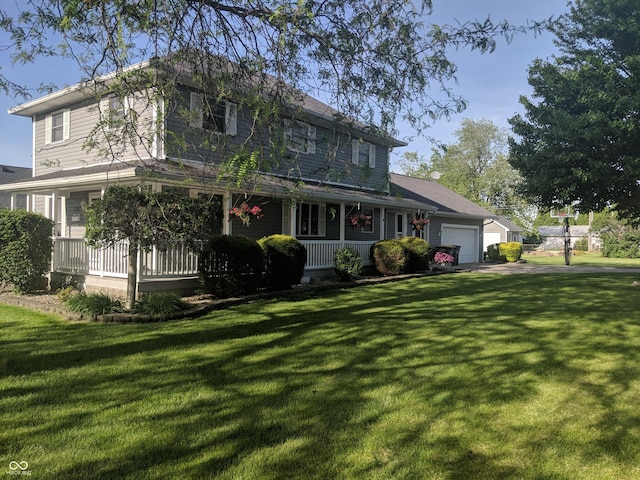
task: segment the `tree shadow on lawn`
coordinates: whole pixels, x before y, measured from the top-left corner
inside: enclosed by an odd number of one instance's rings
[[[194,478],[426,478],[536,478],[537,456],[562,461],[563,449],[574,448],[586,465],[612,455],[623,465],[637,465],[637,449],[628,449],[637,441],[638,415],[617,405],[620,395],[639,395],[633,382],[640,372],[637,348],[638,323],[606,316],[629,302],[622,282],[612,289],[611,277],[563,278],[556,276],[509,276],[481,277],[456,275],[430,282],[425,279],[317,295],[311,303],[281,300],[212,313],[200,321],[152,325],[76,325],[63,337],[68,351],[37,354],[37,341],[28,359],[8,365],[9,375],[28,375],[49,367],[63,377],[68,369],[75,375],[60,379],[59,388],[87,390],[67,398],[68,405],[100,405],[107,410],[134,404],[124,418],[144,432],[113,457],[81,461],[59,468],[53,478],[114,478],[149,471],[149,478],[161,478],[181,464],[179,473]],[[31,395],[30,408],[54,399],[30,385],[5,389],[7,396]],[[567,403],[588,404],[599,414],[589,419],[576,419]],[[583,426],[594,438],[583,444],[562,432]],[[69,417],[67,422],[49,424],[49,433],[74,428],[83,418]],[[530,418],[509,417],[511,409],[524,409],[537,405]],[[547,383],[559,391],[548,406],[542,398]],[[94,368],[114,362],[114,372],[96,376]],[[149,395],[159,400],[151,415],[143,404]],[[549,419],[543,413],[554,408],[563,412]],[[606,368],[594,371],[594,361],[608,362]],[[167,402],[165,396],[180,395],[184,401]],[[119,399],[105,398],[105,393],[119,391]],[[79,340],[86,331],[92,332],[84,343]],[[300,307],[311,305],[314,311],[300,311]],[[109,343],[99,337],[104,330]],[[128,365],[116,367],[125,358]]]

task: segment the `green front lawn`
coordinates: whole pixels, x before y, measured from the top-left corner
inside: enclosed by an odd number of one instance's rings
[[[578,251],[570,257],[570,265],[582,266],[628,268],[640,268],[640,258],[604,258],[601,253],[595,252],[584,252]],[[565,265],[564,256],[561,251],[556,255],[534,255],[524,254],[522,258],[531,264],[548,265]]]
[[[62,479],[307,479],[640,479],[640,289],[631,285],[640,275],[491,275],[457,274],[415,279],[326,293],[313,298],[253,303],[188,321],[131,325],[75,323],[0,305],[0,464],[8,472],[10,462],[26,461],[33,478]]]

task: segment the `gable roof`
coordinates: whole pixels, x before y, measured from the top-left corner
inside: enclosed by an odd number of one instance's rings
[[[518,225],[505,217],[500,216],[495,218],[495,222],[505,228],[506,230],[511,231],[519,232],[523,231],[523,228]]]
[[[447,188],[432,180],[422,179],[392,173],[390,174],[391,190],[391,194],[433,205],[438,209],[435,216],[448,216],[472,218],[478,219],[493,218],[497,218],[495,214]]]

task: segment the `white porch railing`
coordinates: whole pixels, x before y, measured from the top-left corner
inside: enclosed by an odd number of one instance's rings
[[[63,238],[56,238],[54,244],[52,271],[66,273],[80,273],[111,277],[126,278],[128,262],[128,242],[124,241],[112,247],[101,249],[90,248],[83,239]],[[166,251],[153,250],[141,253],[139,260],[139,271],[140,279],[151,278],[185,277],[198,275],[198,258],[196,254],[184,246],[180,246]],[[352,247],[360,253],[364,265],[369,264],[369,251],[374,242],[340,241],[305,240],[301,241],[307,249],[307,269],[313,269],[332,268],[334,264],[334,256],[337,249],[345,247]]]
[[[319,241],[300,240],[307,250],[307,269],[313,269],[332,268],[334,265],[334,257],[337,250],[344,247],[350,247],[356,249],[360,254],[364,266],[370,264],[369,257],[369,253],[371,246],[376,242],[372,241],[341,241],[337,240]]]

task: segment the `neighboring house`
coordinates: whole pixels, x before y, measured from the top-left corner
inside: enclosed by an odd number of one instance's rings
[[[541,226],[537,228],[542,240],[540,247],[543,250],[559,250],[564,249],[564,243],[565,239],[564,232],[564,228],[561,224],[556,226]],[[576,241],[587,238],[589,251],[595,250],[599,249],[600,245],[599,237],[589,233],[590,227],[586,225],[569,226],[569,232],[571,248],[575,248]]]
[[[522,243],[522,228],[510,220],[504,217],[495,217],[497,218],[487,220],[484,225],[483,250],[487,252],[487,247],[494,244],[508,242],[518,242]]]
[[[186,83],[180,85],[178,98],[128,99],[124,103],[114,97],[101,98],[94,85],[78,84],[12,108],[8,113],[32,118],[33,136],[33,177],[0,187],[1,192],[10,192],[14,199],[26,194],[28,210],[42,213],[56,223],[51,282],[72,279],[87,289],[121,293],[126,289],[127,245],[101,250],[88,248],[83,239],[86,221],[82,205],[100,197],[110,184],[140,185],[157,190],[174,189],[191,196],[206,194],[218,196],[227,211],[245,202],[261,206],[264,217],[246,226],[236,218],[224,222],[220,234],[239,234],[257,239],[269,234],[284,233],[297,237],[307,248],[306,276],[310,277],[332,268],[336,249],[347,245],[357,248],[366,264],[370,246],[378,240],[413,234],[410,219],[431,214],[439,210],[431,202],[432,195],[400,195],[388,187],[390,149],[405,144],[354,125],[339,127],[333,120],[337,112],[311,97],[302,96],[296,113],[283,118],[285,153],[296,169],[272,167],[250,182],[239,185],[216,181],[216,172],[211,170],[213,152],[190,132],[196,131],[226,139],[229,145],[240,145],[253,139],[251,130],[252,112],[232,101],[216,98],[208,111],[216,113],[207,118],[201,113],[207,96]],[[192,252],[177,247],[167,252],[155,251],[140,255],[138,292],[197,286],[197,260]],[[478,219],[486,217],[486,211],[455,210],[445,201],[440,206],[446,213],[431,226],[433,243],[464,243],[464,260],[478,261],[482,223]],[[145,142],[124,135],[118,145],[117,159],[106,161],[82,148],[90,133],[100,122],[109,136],[111,118],[120,119],[132,112],[147,133]],[[353,228],[348,219],[355,213],[371,216],[371,225]],[[180,152],[170,142],[179,136],[188,147]],[[134,68],[153,69],[153,65],[146,61]],[[436,196],[446,190],[436,184]],[[327,172],[331,172],[333,181],[327,182]],[[174,106],[171,111],[164,111],[168,104]]]
[[[4,165],[0,165],[0,185],[10,183],[31,177],[33,171],[29,168]],[[25,194],[13,196],[8,192],[0,191],[0,208],[12,208],[25,209],[27,206],[27,199]],[[14,203],[12,204],[12,199]]]
[[[491,212],[479,206],[462,196],[450,190],[433,180],[419,179],[392,173],[390,177],[392,194],[405,198],[431,205],[436,208],[434,212],[429,214],[430,223],[417,234],[427,240],[432,247],[440,245],[457,245],[461,247],[459,253],[459,263],[470,263],[482,261],[483,243],[483,226],[486,219],[496,218]]]

